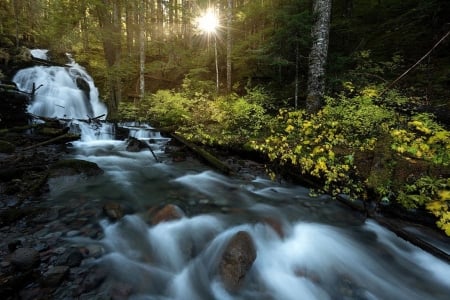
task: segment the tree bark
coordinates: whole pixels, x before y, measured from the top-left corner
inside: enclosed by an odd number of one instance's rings
[[[308,112],[313,113],[317,112],[321,107],[325,89],[325,67],[328,53],[329,35],[329,29],[332,3],[331,0],[314,0],[313,5],[313,10],[314,22],[311,33],[312,39],[312,46],[309,57],[309,63],[308,84],[307,91],[306,108]]]
[[[117,111],[121,96],[121,81],[118,67],[120,63],[121,37],[120,14],[120,6],[118,0],[104,0],[100,3],[96,4],[96,9],[100,27],[102,28],[102,40],[107,67],[109,69],[108,82],[110,93],[108,104],[109,115],[114,116]]]
[[[140,62],[140,72],[139,76],[140,76],[139,80],[140,84],[140,92],[139,92],[141,101],[144,97],[145,91],[145,50],[146,46],[145,23],[145,15],[144,13],[145,9],[145,5],[144,1],[141,1],[139,7],[139,31],[140,35],[139,38],[140,48],[139,52]]]
[[[227,55],[226,59],[227,79],[227,93],[230,93],[232,88],[232,57],[231,59],[232,53],[232,36],[231,34],[232,18],[233,0],[228,0],[227,21]]]

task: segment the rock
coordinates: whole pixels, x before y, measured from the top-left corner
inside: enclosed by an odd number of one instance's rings
[[[120,283],[115,283],[110,292],[111,298],[111,300],[124,300],[129,299],[131,294],[132,294],[133,289],[131,285],[124,283],[118,282]]]
[[[219,266],[218,272],[225,287],[228,291],[233,292],[237,291],[240,287],[247,273],[250,269],[256,257],[256,249],[250,235],[244,231],[239,231],[230,240],[222,256]]]
[[[14,152],[16,147],[15,146],[15,145],[6,141],[0,140],[0,153],[5,153],[9,154]]]
[[[152,225],[155,225],[160,223],[179,219],[185,216],[184,212],[177,206],[172,204],[168,204],[161,209],[153,216],[151,221]]]
[[[269,226],[277,233],[280,238],[283,238],[285,235],[283,228],[283,225],[281,221],[277,219],[271,217],[267,217],[263,219],[263,222],[267,224]]]
[[[112,221],[116,221],[123,217],[124,214],[122,206],[118,203],[112,202],[108,202],[110,203],[106,203],[103,207],[103,213]]]
[[[133,137],[131,137],[128,139],[128,143],[126,149],[126,150],[130,152],[139,152],[143,149],[148,148],[148,146],[143,142]]]
[[[60,266],[79,267],[83,259],[83,255],[80,250],[77,248],[75,249],[71,249],[71,250],[64,253],[57,259],[56,265]]]
[[[93,290],[102,284],[105,279],[107,275],[107,273],[105,269],[99,268],[93,268],[84,279],[79,290],[78,289],[78,294],[83,294],[81,293],[89,292]]]
[[[41,282],[43,286],[54,287],[58,286],[67,275],[68,275],[69,271],[69,267],[67,266],[55,266],[50,268],[49,269],[49,270],[43,274],[43,277],[41,278]]]
[[[50,177],[69,176],[81,174],[84,174],[88,176],[94,176],[102,174],[103,170],[95,163],[87,161],[75,159],[64,159],[66,160],[61,160],[53,164],[50,169]]]
[[[17,248],[12,254],[10,258],[11,263],[17,268],[24,271],[32,269],[40,264],[40,256],[38,251],[32,248]]]

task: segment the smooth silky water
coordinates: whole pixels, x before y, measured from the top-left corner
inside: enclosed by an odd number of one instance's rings
[[[161,162],[156,162],[149,150],[134,153],[126,151],[126,141],[114,140],[110,125],[93,126],[77,122],[83,135],[82,139],[71,144],[69,157],[96,162],[105,172],[97,177],[70,176],[50,180],[50,202],[59,205],[79,199],[94,203],[117,202],[131,212],[115,223],[102,219],[97,220],[104,232],[102,239],[92,239],[82,236],[73,237],[69,242],[79,245],[97,244],[103,247],[105,254],[89,263],[100,265],[109,271],[105,286],[123,283],[132,288],[131,299],[370,299],[450,299],[450,265],[401,239],[372,220],[366,220],[326,196],[311,199],[305,187],[276,183],[261,177],[220,175],[194,159],[174,163],[164,154],[164,146],[167,141],[150,127],[133,123],[121,124],[130,130],[130,135],[148,141]],[[60,84],[59,73],[72,78],[63,84],[70,85],[83,69],[76,65],[77,72],[57,67],[38,67],[20,71],[16,81],[22,86],[30,86],[30,80],[44,79],[42,88],[38,90],[30,111],[40,116],[82,118],[90,109],[99,115],[106,111],[95,96],[90,97],[91,107],[87,107],[82,97],[79,104],[71,104],[78,92],[68,88],[71,99],[65,99],[66,91],[56,98],[54,88],[44,87],[49,81],[56,85]],[[257,256],[239,291],[233,294],[226,291],[217,275],[219,259],[227,243],[234,234],[243,230],[250,234],[256,247]],[[178,204],[186,213],[186,218],[151,226],[146,213],[147,209],[168,203]],[[62,106],[75,111],[74,115],[68,115],[69,111],[60,112],[54,106],[62,101]],[[268,220],[275,220],[277,226],[270,226]]]

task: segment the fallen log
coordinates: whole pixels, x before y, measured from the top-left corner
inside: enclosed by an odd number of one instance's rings
[[[58,144],[56,143],[63,144],[72,141],[78,140],[80,137],[81,136],[69,133],[66,133],[62,135],[56,137],[37,144],[27,147],[22,149],[22,151],[30,150],[38,147],[43,146],[50,144]]]
[[[387,219],[383,217],[371,217],[381,225],[394,233],[401,238],[405,240],[427,252],[433,255],[438,258],[450,263],[450,256],[449,254],[434,246],[420,238],[409,232],[401,228],[394,222]]]
[[[218,170],[227,175],[229,175],[233,174],[233,172],[231,168],[213,155],[207,151],[200,147],[188,141],[184,138],[174,133],[170,133],[170,136],[179,142],[187,147],[199,156],[207,163]]]

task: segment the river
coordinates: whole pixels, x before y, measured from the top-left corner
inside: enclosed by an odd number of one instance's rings
[[[383,299],[450,299],[450,265],[401,239],[372,220],[363,218],[327,196],[311,198],[306,188],[286,183],[276,183],[263,176],[244,171],[234,176],[221,175],[192,157],[180,162],[173,162],[164,150],[168,140],[148,126],[139,126],[133,123],[121,124],[130,130],[130,134],[150,144],[160,162],[156,162],[150,151],[127,152],[125,141],[115,140],[112,127],[104,124],[95,128],[82,124],[77,126],[83,134],[82,139],[70,145],[67,157],[91,161],[99,165],[106,172],[95,177],[69,176],[50,179],[49,203],[54,206],[76,207],[81,202],[100,207],[109,202],[119,203],[127,214],[116,223],[100,215],[90,220],[101,226],[102,235],[91,237],[76,229],[65,241],[78,246],[95,245],[101,249],[101,254],[83,263],[100,266],[107,271],[106,279],[94,294],[85,295],[83,299],[105,299],[116,286],[127,286],[129,299]],[[77,90],[73,76],[81,76],[90,84],[94,82],[76,65],[73,70],[56,67],[37,67],[21,71],[15,79],[21,89],[43,77],[42,86],[29,110],[34,114],[55,117],[84,118],[90,111],[95,116],[105,112],[91,85],[90,106],[86,101],[86,95]],[[238,291],[230,292],[223,285],[217,271],[219,259],[229,239],[240,230],[250,235],[256,250],[256,258]],[[148,212],[164,204],[175,204],[185,213],[183,218],[152,225]],[[62,91],[62,76],[68,76],[70,88],[56,98],[53,93]],[[64,98],[66,94],[79,94],[69,99]],[[74,99],[80,99],[80,105],[73,105]],[[57,85],[50,88],[49,82]]]

